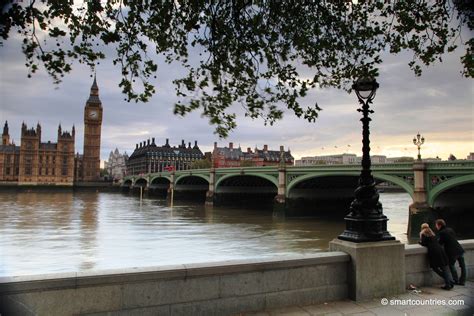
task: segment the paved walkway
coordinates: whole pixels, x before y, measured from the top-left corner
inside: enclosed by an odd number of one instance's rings
[[[401,315],[474,315],[474,281],[468,281],[465,286],[456,286],[450,291],[443,290],[438,287],[430,287],[420,288],[419,291],[409,291],[405,294],[390,298],[382,304],[382,299],[376,299],[364,302],[356,302],[348,300],[331,302],[317,305],[301,306],[292,307],[253,313],[247,313],[242,315],[249,316],[267,316],[286,315],[291,316],[326,315]],[[452,300],[460,300],[465,305],[453,305]],[[450,306],[442,306],[443,302]]]

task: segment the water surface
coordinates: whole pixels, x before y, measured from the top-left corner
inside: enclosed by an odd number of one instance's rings
[[[0,192],[0,276],[25,275],[59,272],[69,272],[115,268],[137,267],[254,258],[265,258],[296,254],[307,254],[327,250],[328,242],[339,235],[344,229],[343,219],[313,218],[286,218],[273,215],[271,211],[208,207],[201,204],[186,202],[177,203],[171,208],[165,201],[156,199],[144,199],[141,203],[136,196],[115,193],[71,192],[52,193],[48,192]],[[385,214],[389,217],[388,228],[391,233],[403,242],[407,242],[406,233],[408,218],[408,206],[411,202],[409,195],[404,193],[381,193],[381,199]]]

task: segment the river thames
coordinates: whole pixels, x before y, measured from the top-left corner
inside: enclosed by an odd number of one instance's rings
[[[327,250],[328,242],[339,235],[344,229],[344,219],[314,218],[296,218],[276,216],[270,211],[211,207],[189,202],[176,202],[172,208],[163,199],[145,199],[141,202],[136,196],[116,193],[73,192],[42,192],[32,193],[0,192],[0,276],[30,275],[34,274],[151,266],[256,258],[267,258],[295,254],[307,254]],[[389,219],[388,230],[399,240],[407,244],[408,205],[412,202],[407,193],[382,193],[380,200]]]

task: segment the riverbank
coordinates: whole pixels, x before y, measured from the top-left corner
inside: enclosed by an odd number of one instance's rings
[[[36,185],[25,184],[19,185],[18,183],[6,182],[0,182],[0,191],[15,192],[56,192],[85,191],[108,192],[120,192],[120,185],[116,184],[112,182],[76,182],[71,185],[49,184],[34,184]]]

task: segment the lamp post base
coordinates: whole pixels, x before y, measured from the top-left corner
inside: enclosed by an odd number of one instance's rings
[[[399,241],[392,240],[379,242],[356,243],[335,239],[329,243],[329,251],[341,251],[347,253],[351,258],[348,267],[348,277],[347,281],[349,298],[356,301],[366,301],[375,298],[388,297],[394,296],[406,292],[405,252],[404,245]]]
[[[359,243],[362,242],[371,242],[378,241],[395,240],[395,237],[391,236],[387,229],[387,217],[383,215],[378,217],[372,218],[360,218],[349,215],[345,218],[346,224],[346,228],[342,234],[338,236],[338,239],[343,240]]]

